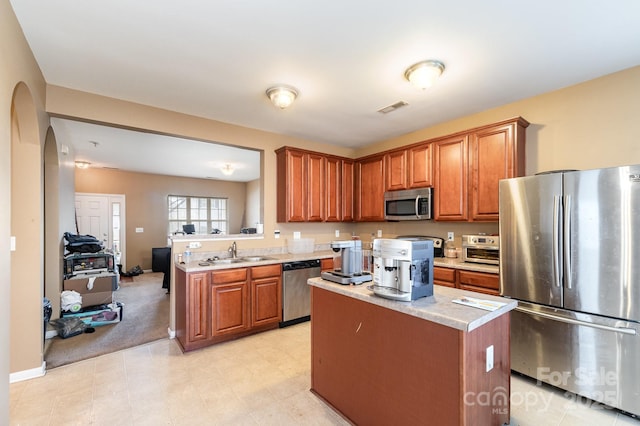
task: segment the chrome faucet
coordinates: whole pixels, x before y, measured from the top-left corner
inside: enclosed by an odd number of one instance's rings
[[[228,250],[231,254],[232,258],[235,259],[237,258],[237,245],[235,241],[234,241],[230,247],[229,246]]]

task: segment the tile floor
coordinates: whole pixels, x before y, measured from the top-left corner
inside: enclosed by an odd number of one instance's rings
[[[310,393],[310,328],[308,322],[283,329],[275,330],[218,345],[183,355],[175,342],[167,339],[141,346],[50,370],[44,377],[12,384],[10,388],[10,411],[11,425],[310,425],[348,425],[345,421]],[[635,419],[609,409],[594,409],[585,401],[573,402],[557,389],[537,385],[530,380],[512,375],[512,425],[596,425],[601,426],[640,425]]]

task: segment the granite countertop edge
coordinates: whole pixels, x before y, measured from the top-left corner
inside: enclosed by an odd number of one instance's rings
[[[239,257],[259,255],[269,257],[270,260],[240,262],[236,263],[215,265],[211,264],[205,266],[198,264],[203,261],[196,259],[187,264],[180,264],[175,261],[175,267],[186,272],[202,272],[212,270],[218,270],[268,265],[295,261],[332,258],[335,253],[331,250],[323,250],[310,253],[293,254],[289,253],[259,253],[239,254]],[[458,258],[434,258],[434,266],[495,274],[499,274],[499,267],[496,265],[492,265],[464,262]]]
[[[469,332],[509,312],[517,307],[517,301],[511,299],[441,286],[434,286],[434,295],[409,302],[396,301],[379,297],[367,288],[368,282],[361,285],[342,285],[319,278],[312,278],[308,280],[308,284],[316,287],[379,306],[436,323],[465,332]],[[452,302],[456,298],[467,297],[505,303],[502,307],[494,311],[489,311]]]

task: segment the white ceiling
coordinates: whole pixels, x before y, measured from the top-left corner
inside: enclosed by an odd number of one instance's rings
[[[90,0],[10,0],[47,83],[149,105],[244,126],[347,147],[359,147],[459,117],[640,65],[640,2],[636,0],[500,0],[468,1],[398,0],[393,2],[373,0],[291,0],[263,1],[253,0],[179,1]],[[402,75],[408,66],[425,59],[440,59],[447,68],[436,86],[424,91],[411,87]],[[299,89],[300,96],[290,109],[280,110],[270,105],[264,90],[275,84],[289,84]],[[410,105],[383,116],[378,109],[402,100]]]

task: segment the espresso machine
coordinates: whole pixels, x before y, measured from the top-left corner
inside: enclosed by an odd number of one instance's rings
[[[325,271],[321,273],[321,277],[326,280],[346,285],[353,284],[359,284],[372,280],[372,275],[367,271],[363,271],[362,240],[343,240],[341,241],[331,241],[330,246],[334,252],[339,253],[339,256],[334,257],[334,270],[330,271]]]
[[[425,297],[433,296],[433,255],[434,249],[432,240],[375,239],[373,243],[373,285],[368,287],[376,295],[393,300],[404,301],[410,301]]]

